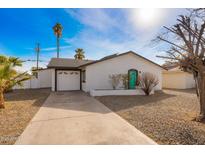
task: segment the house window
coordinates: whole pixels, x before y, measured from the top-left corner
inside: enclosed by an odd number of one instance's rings
[[[84,69],[82,72],[82,82],[86,82],[86,71]]]

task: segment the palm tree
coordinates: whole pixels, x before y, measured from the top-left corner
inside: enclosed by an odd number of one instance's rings
[[[26,72],[22,73],[18,73],[14,68],[17,66],[22,66],[22,61],[17,58],[13,57],[8,57],[1,55],[0,56],[0,108],[5,108],[4,99],[4,92],[5,92],[9,89],[16,85],[21,85],[23,81],[24,81],[30,78],[28,74]]]
[[[60,44],[59,40],[62,35],[62,32],[63,28],[61,24],[60,23],[56,23],[56,24],[53,28],[54,34],[56,35],[57,41],[57,58],[59,58],[59,48]]]
[[[76,52],[75,56],[74,56],[76,60],[81,60],[85,58],[84,53],[85,53],[82,48],[78,48],[74,51]]]

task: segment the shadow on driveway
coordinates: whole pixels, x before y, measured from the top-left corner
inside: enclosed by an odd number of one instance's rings
[[[47,100],[43,105],[43,107],[58,109],[69,110],[72,112],[77,111],[88,112],[88,113],[92,112],[105,114],[110,112],[110,110],[109,109],[103,110],[100,108],[105,105],[100,103],[100,106],[97,100],[89,96],[84,92],[80,91],[68,91],[66,92],[52,92]]]

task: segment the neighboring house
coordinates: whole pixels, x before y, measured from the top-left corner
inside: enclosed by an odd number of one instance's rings
[[[88,92],[92,90],[99,89],[112,89],[112,85],[109,78],[109,75],[116,74],[127,74],[128,72],[129,78],[129,88],[131,89],[135,88],[132,83],[136,83],[136,81],[140,73],[145,72],[149,72],[155,75],[159,79],[159,84],[155,88],[155,90],[161,90],[162,86],[162,72],[163,68],[159,65],[135,53],[135,52],[130,51],[125,53],[120,54],[116,54],[102,58],[102,59],[94,61],[86,60],[80,60],[60,58],[52,58],[49,63],[47,67],[51,70],[51,74],[47,77],[52,80],[51,85],[53,91],[76,90],[82,90]]]
[[[164,70],[162,73],[162,87],[165,88],[181,89],[185,89],[194,88],[195,86],[195,82],[192,74],[185,72],[181,71],[178,66],[176,67],[172,67],[168,70]]]

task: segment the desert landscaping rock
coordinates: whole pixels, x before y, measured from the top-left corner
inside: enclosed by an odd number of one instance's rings
[[[205,124],[194,121],[194,119],[197,115],[199,111],[199,104],[195,92],[192,88],[191,90],[166,90],[162,91],[150,96],[115,96],[95,97],[99,100],[105,105],[129,122],[138,129],[151,138],[160,144],[205,144]]]
[[[7,93],[5,96],[6,104],[6,108],[4,109],[0,109],[0,144],[14,144],[17,139],[21,134],[29,122],[35,114],[39,109],[50,93],[50,90],[46,89],[39,89],[37,90],[16,90],[13,92]]]

